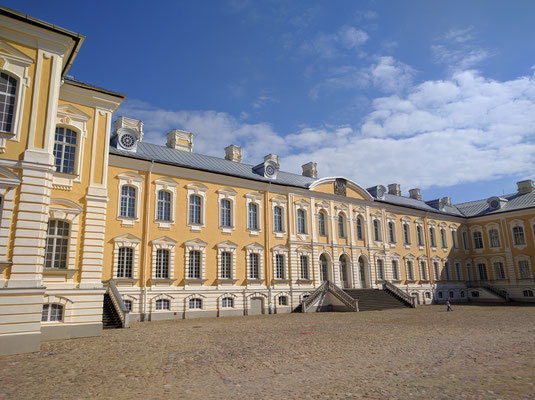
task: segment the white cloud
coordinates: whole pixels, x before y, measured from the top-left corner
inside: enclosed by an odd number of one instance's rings
[[[463,29],[452,29],[437,39],[437,40],[442,43],[431,45],[431,50],[433,57],[435,63],[448,65],[450,69],[459,71],[471,68],[479,64],[490,57],[494,55],[492,51],[474,45],[475,35],[474,28],[471,27]]]
[[[464,29],[452,29],[447,32],[443,35],[443,39],[447,41],[451,41],[459,43],[464,43],[470,41],[474,38],[474,27],[469,27]]]
[[[346,53],[347,50],[354,50],[365,43],[369,39],[369,35],[363,30],[348,26],[340,28],[336,33],[327,33],[321,32],[316,35],[314,39],[305,43],[301,46],[301,50],[306,53],[313,53],[318,55],[323,58],[330,59]]]

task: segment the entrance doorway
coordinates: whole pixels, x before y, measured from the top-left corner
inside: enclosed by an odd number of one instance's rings
[[[259,315],[264,314],[264,299],[260,297],[254,297],[250,299],[250,304],[249,315]]]
[[[340,277],[341,283],[343,288],[349,288],[351,287],[350,276],[351,275],[348,270],[349,268],[349,263],[346,256],[345,255],[341,255],[339,259],[340,273]]]
[[[329,280],[330,276],[329,275],[329,262],[325,254],[322,254],[319,259],[320,271],[320,278],[322,282],[325,281]]]
[[[366,272],[366,263],[362,256],[361,256],[358,261],[359,267],[360,288],[365,288],[367,287]]]

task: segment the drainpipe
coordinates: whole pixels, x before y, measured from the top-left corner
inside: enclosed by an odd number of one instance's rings
[[[146,189],[147,193],[146,198],[146,208],[145,206],[146,217],[144,233],[143,244],[144,256],[143,279],[143,315],[141,320],[145,321],[147,313],[147,287],[146,285],[148,273],[148,238],[149,234],[150,212],[150,204],[151,182],[151,177],[154,164],[154,160],[152,160],[151,163],[148,176],[148,181],[146,185]]]
[[[269,182],[267,188],[265,198],[265,248],[266,258],[267,274],[266,281],[268,285],[268,313],[272,315],[272,284],[271,273],[270,250],[270,240],[269,217],[269,196],[270,192],[271,182]]]

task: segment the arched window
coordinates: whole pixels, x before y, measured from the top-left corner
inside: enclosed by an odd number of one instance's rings
[[[222,299],[222,308],[230,308],[234,307],[234,299],[231,297],[226,297]]]
[[[45,261],[44,268],[51,268],[66,269],[68,264],[67,261],[69,237],[70,235],[70,226],[68,222],[60,220],[50,219],[48,223],[46,243]]]
[[[338,230],[339,236],[340,238],[344,238],[346,237],[345,228],[345,216],[342,214],[341,213],[338,217]]]
[[[318,213],[318,227],[319,235],[324,236],[328,235],[327,234],[326,221],[325,213],[323,211],[320,211],[319,215]]]
[[[309,259],[307,255],[301,255],[300,258],[300,273],[301,279],[306,280],[308,280],[310,276],[309,273]]]
[[[189,208],[189,222],[192,224],[200,224],[202,223],[201,216],[201,208],[202,200],[200,196],[196,195],[190,195]]]
[[[249,278],[252,279],[258,279],[260,278],[259,259],[259,254],[257,253],[251,253],[249,254],[250,268],[250,274]]]
[[[67,128],[60,127],[56,127],[55,136],[54,149],[53,153],[55,158],[55,162],[56,172],[71,174],[75,173],[76,152],[77,144],[77,133]]]
[[[169,279],[169,251],[165,249],[157,249],[156,254],[156,270],[155,277],[158,279]]]
[[[363,227],[363,225],[361,217],[357,217],[356,226],[357,239],[360,240],[364,240]]]
[[[384,280],[384,266],[383,261],[382,259],[378,259],[377,262],[377,276],[378,280]]]
[[[297,230],[298,234],[306,234],[307,230],[306,229],[306,214],[304,210],[303,209],[299,209],[298,211],[297,209]]]
[[[156,306],[156,310],[160,310],[158,311],[165,310],[170,310],[170,303],[168,299],[158,299],[155,304]]]
[[[200,271],[201,263],[201,255],[200,251],[194,250],[190,250],[189,255],[188,278],[193,279],[200,279],[201,277],[201,269]]]
[[[232,226],[231,213],[231,201],[227,199],[221,199],[220,204],[220,226],[223,227],[230,227]]]
[[[376,220],[373,220],[374,241],[376,241],[380,242],[381,240],[380,224],[379,220],[375,219]]]
[[[121,198],[120,217],[135,218],[136,214],[136,188],[128,185],[123,185],[121,188]]]
[[[59,304],[45,304],[43,305],[41,321],[44,322],[61,322],[63,318],[63,309],[64,311],[63,305]]]
[[[0,75],[0,131],[4,132],[11,133],[13,129],[13,125],[14,109],[16,100],[17,86],[18,83],[16,79],[2,72]]]
[[[278,206],[275,206],[273,210],[273,214],[274,220],[273,222],[274,226],[274,231],[277,232],[283,232],[283,217],[282,208]]]
[[[258,229],[258,205],[255,203],[250,202],[248,206],[248,228],[250,229],[254,229],[254,230]]]
[[[171,193],[161,189],[158,193],[157,216],[158,221],[171,221]]]
[[[133,266],[133,249],[129,247],[120,247],[118,253],[117,277],[118,278],[132,278]]]

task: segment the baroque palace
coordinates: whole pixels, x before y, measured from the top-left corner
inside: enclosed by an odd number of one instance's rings
[[[129,320],[146,320],[304,311],[316,301],[316,308],[358,307],[358,300],[366,291],[387,292],[411,305],[445,301],[534,301],[535,213],[535,188],[532,180],[519,181],[517,193],[455,205],[447,197],[425,202],[418,188],[403,196],[398,184],[365,188],[343,177],[318,178],[314,162],[303,165],[302,175],[280,171],[278,156],[269,154],[255,166],[242,163],[240,146],[228,145],[219,158],[193,153],[193,133],[175,129],[168,133],[166,145],[143,143],[143,122],[113,115],[126,96],[74,80],[67,75],[85,37],[5,8],[0,8],[0,354],[38,351],[42,340],[100,335],[108,317],[126,327]],[[318,288],[328,289],[320,298]]]

